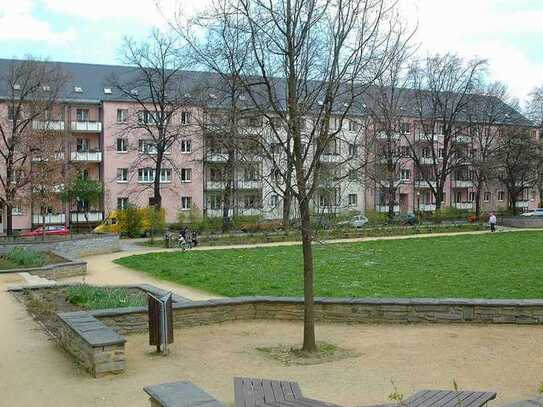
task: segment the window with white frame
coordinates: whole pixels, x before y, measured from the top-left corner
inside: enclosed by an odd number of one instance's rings
[[[144,140],[140,139],[138,142],[138,150],[140,153],[147,154],[156,154],[157,152],[156,143],[152,140]]]
[[[248,194],[243,197],[243,202],[245,210],[246,209],[255,209],[260,207],[260,203],[259,196],[256,194]]]
[[[191,182],[192,178],[192,170],[189,168],[182,168],[180,172],[181,174],[181,182],[187,182],[185,183]]]
[[[435,126],[435,134],[438,135],[442,135],[443,133],[443,124],[441,123],[436,123]]]
[[[83,139],[79,138],[76,142],[76,151],[79,152],[88,152],[90,148],[89,145],[90,144],[88,139]]]
[[[138,114],[138,123],[143,124],[153,124],[157,122],[158,122],[156,112],[144,111],[139,111]]]
[[[184,210],[190,210],[192,207],[192,197],[188,196],[182,196],[181,199],[181,209]]]
[[[192,144],[191,139],[185,139],[181,140],[181,152],[184,153],[191,153],[192,151]]]
[[[129,205],[129,201],[127,197],[118,197],[117,200],[117,209],[122,210],[127,209]]]
[[[349,131],[358,131],[360,127],[359,123],[355,120],[354,119],[350,119],[349,122],[349,127],[348,125]]]
[[[246,181],[257,181],[258,179],[258,170],[257,166],[253,165],[249,165],[244,167],[244,176],[243,180]]]
[[[117,138],[116,141],[116,151],[119,153],[124,153],[128,152],[128,140],[124,138]]]
[[[13,206],[12,209],[12,215],[15,216],[19,216],[23,215],[23,211],[21,207],[17,206]]]
[[[505,192],[503,191],[498,191],[497,194],[497,200],[500,201],[500,202],[505,200]]]
[[[127,123],[128,121],[128,109],[117,109],[117,123]]]
[[[271,152],[272,154],[278,156],[282,154],[283,148],[281,143],[272,143],[271,146]]]
[[[348,151],[349,157],[357,157],[358,155],[358,149],[356,144],[350,143],[348,145]]]
[[[221,198],[220,194],[210,194],[208,197],[208,208],[212,210],[217,210],[221,208]]]
[[[401,123],[400,124],[400,133],[405,134],[409,134],[410,132],[410,123],[403,122]]]
[[[76,109],[76,120],[79,122],[84,122],[89,121],[89,109],[84,109],[80,108],[82,109]]]
[[[329,140],[325,147],[323,153],[325,155],[335,155],[339,154],[339,141],[337,138],[333,138]]]
[[[270,207],[275,208],[279,205],[279,195],[277,194],[272,194],[270,197]]]
[[[128,168],[117,168],[117,182],[120,183],[127,183],[128,181]]]
[[[400,180],[402,181],[406,181],[410,180],[411,174],[411,173],[410,169],[401,169],[400,172]]]
[[[491,192],[487,191],[485,191],[483,195],[483,199],[485,202],[489,202],[491,199]]]
[[[358,179],[358,171],[354,169],[350,169],[347,174],[349,182],[350,181],[357,181]]]
[[[357,204],[357,194],[349,194],[348,197],[348,205],[351,206],[356,206]]]
[[[431,149],[428,147],[424,147],[422,150],[422,157],[425,158],[431,158]]]
[[[438,153],[438,157],[442,159],[443,157],[444,159],[444,150],[443,148],[439,148]]]
[[[152,168],[140,168],[142,169],[138,169],[138,182],[143,183],[150,183],[154,181],[155,170]]]
[[[170,183],[172,179],[172,170],[167,168],[163,168],[162,170],[161,168],[160,178],[160,182],[163,183]]]
[[[475,192],[471,191],[469,193],[469,202],[474,202],[475,200]]]
[[[455,194],[455,202],[460,203],[462,202],[462,193],[461,191],[457,191]]]
[[[186,111],[182,111],[181,114],[181,124],[185,125],[189,125],[191,120],[191,116],[190,112]]]

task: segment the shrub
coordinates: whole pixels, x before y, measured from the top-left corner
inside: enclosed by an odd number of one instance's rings
[[[141,211],[137,208],[131,205],[127,208],[119,212],[118,221],[119,221],[120,229],[121,234],[133,238],[139,237],[142,235],[143,221],[143,215]]]
[[[388,217],[387,213],[384,213],[378,212],[374,210],[369,210],[366,212],[366,216],[370,224],[383,224],[387,222],[388,218]]]
[[[116,308],[138,306],[144,306],[147,302],[147,296],[142,292],[131,292],[125,288],[95,287],[84,284],[77,284],[66,289],[66,294],[68,302],[81,306],[86,309],[99,309]]]
[[[6,257],[11,261],[17,264],[24,266],[29,266],[40,267],[46,264],[46,258],[44,254],[31,249],[28,249],[20,247],[17,247],[12,249],[7,253]]]

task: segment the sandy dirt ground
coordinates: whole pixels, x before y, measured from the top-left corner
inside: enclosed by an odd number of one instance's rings
[[[499,391],[498,405],[534,395],[543,376],[543,326],[514,326],[346,325],[318,325],[317,338],[359,352],[359,357],[313,366],[284,366],[255,351],[256,347],[298,343],[301,337],[302,324],[264,321],[240,322],[176,330],[175,342],[168,357],[154,355],[147,343],[147,335],[128,335],[127,352],[128,371],[124,374],[95,379],[80,371],[69,356],[47,337],[16,300],[3,290],[6,282],[4,278],[0,282],[0,323],[2,335],[0,342],[0,405],[57,407],[90,406],[148,406],[148,400],[141,388],[146,385],[189,379],[229,405],[233,404],[232,377],[246,376],[298,380],[307,396],[338,403],[349,407],[384,402],[392,390],[391,379],[405,395],[422,388],[451,388],[454,378],[463,389],[494,390]]]

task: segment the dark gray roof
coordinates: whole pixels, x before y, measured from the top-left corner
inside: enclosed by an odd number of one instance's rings
[[[128,83],[130,76],[137,74],[137,69],[129,66],[62,62],[47,62],[57,64],[69,78],[62,96],[62,100],[78,102],[95,103],[129,100],[126,96],[122,95],[120,91],[112,87],[112,78],[120,78]],[[225,92],[220,89],[224,83],[220,75],[211,72],[191,71],[180,71],[178,85],[194,98],[204,102],[209,106],[218,107],[222,106],[227,107],[228,99]],[[493,103],[503,112],[507,122],[529,126],[534,125],[518,111],[502,102],[488,98],[479,97],[478,104]],[[411,89],[401,89],[402,100],[401,104],[406,117],[419,117],[416,92]],[[365,91],[365,96],[360,97],[360,102],[353,105],[350,114],[367,115],[367,107],[371,102],[371,87]],[[21,61],[9,59],[0,59],[0,74],[7,71],[12,64],[20,63]],[[285,85],[283,80],[277,78],[276,82],[278,98],[284,98]],[[6,97],[5,83],[0,83],[0,99]],[[339,95],[335,108],[336,112],[342,110],[342,97]],[[251,104],[250,97],[244,103],[248,108]],[[104,88],[111,88],[111,94],[105,93]],[[257,91],[252,94],[259,98],[259,93],[266,93]],[[429,109],[430,98],[427,103],[421,103]],[[81,92],[74,92],[75,87],[81,88]],[[474,107],[470,111],[476,112],[478,107]],[[315,99],[318,104],[318,98]]]

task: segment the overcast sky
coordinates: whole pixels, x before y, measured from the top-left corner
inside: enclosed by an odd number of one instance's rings
[[[469,58],[475,55],[489,59],[492,79],[505,81],[509,86],[512,94],[522,101],[533,87],[543,83],[543,0],[400,0],[407,19],[413,24],[419,23],[416,40],[420,45],[420,54],[440,52],[457,52]],[[154,26],[165,26],[164,19],[156,7],[155,0],[0,0],[0,57],[22,57],[29,54],[60,61],[99,63],[118,63],[117,51],[123,36],[143,37]],[[208,0],[176,0],[187,12],[192,13]],[[175,0],[160,0],[167,16]]]

